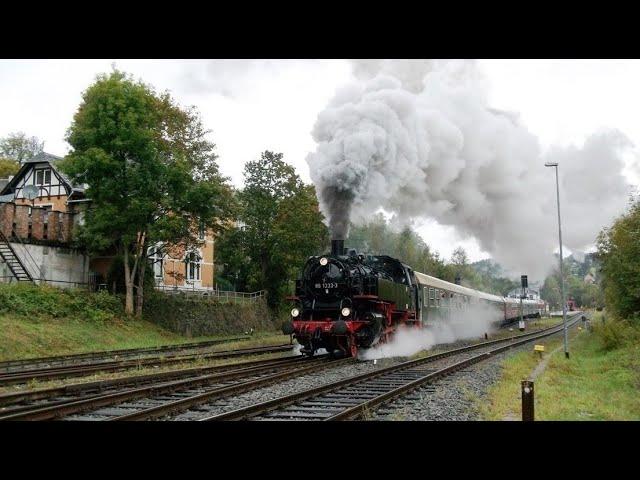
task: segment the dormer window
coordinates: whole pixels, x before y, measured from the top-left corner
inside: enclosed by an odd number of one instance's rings
[[[47,168],[48,169],[39,169],[35,170],[34,175],[34,185],[51,185],[51,169]]]

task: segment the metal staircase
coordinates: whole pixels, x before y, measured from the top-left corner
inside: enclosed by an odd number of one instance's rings
[[[0,256],[8,266],[10,270],[15,277],[17,281],[22,281],[33,282],[33,278],[24,265],[18,256],[3,232],[0,231]]]

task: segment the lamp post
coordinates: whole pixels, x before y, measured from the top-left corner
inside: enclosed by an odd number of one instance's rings
[[[559,193],[558,166],[558,162],[546,162],[544,167],[555,167],[557,198],[558,221],[559,229],[560,270],[560,280],[561,294],[563,317],[564,341],[564,350],[565,356],[568,360],[569,356],[567,333],[566,306],[564,286],[563,263],[562,235],[561,230],[560,200]]]

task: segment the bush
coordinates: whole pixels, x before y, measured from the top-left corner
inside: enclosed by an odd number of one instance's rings
[[[615,350],[629,344],[639,342],[640,340],[640,328],[638,328],[637,320],[633,323],[626,320],[610,320],[603,324],[594,324],[594,333],[599,342],[602,349],[606,351]]]
[[[174,332],[189,336],[240,334],[252,328],[256,330],[268,331],[276,329],[270,318],[270,312],[264,299],[243,303],[220,303],[210,299],[188,297],[181,295],[168,295],[157,291],[147,297],[143,316],[148,320]]]
[[[91,293],[78,289],[60,289],[44,285],[40,286],[26,283],[0,284],[0,314],[10,314],[28,317],[36,320],[40,318],[68,318],[73,317],[95,321],[109,320],[124,314],[121,300],[105,292]]]

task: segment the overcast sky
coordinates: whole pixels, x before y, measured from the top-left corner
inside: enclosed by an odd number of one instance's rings
[[[0,60],[0,137],[20,130],[45,140],[45,151],[62,156],[70,149],[63,137],[81,100],[82,91],[91,84],[97,73],[110,71],[113,64],[161,90],[168,89],[181,104],[197,106],[217,148],[221,170],[237,185],[241,185],[243,164],[266,149],[283,152],[285,160],[293,165],[305,181],[310,182],[309,169],[304,157],[316,147],[310,133],[319,112],[323,110],[337,88],[353,79],[350,64],[340,60]],[[636,145],[640,144],[640,123],[636,120],[640,105],[640,60],[480,60],[479,64],[490,84],[490,102],[495,108],[518,112],[522,123],[539,138],[543,146],[581,144],[588,135],[602,127],[614,127],[626,134]],[[434,222],[426,222],[417,229],[429,244],[447,258],[457,246],[465,246],[472,260],[488,257],[473,238],[460,238],[452,227],[442,227]],[[637,166],[630,157],[626,173],[631,183],[638,184],[640,180]]]

